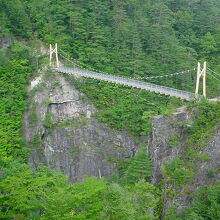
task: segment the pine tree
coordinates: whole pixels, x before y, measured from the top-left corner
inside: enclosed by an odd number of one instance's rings
[[[127,183],[132,184],[136,183],[138,180],[142,179],[149,180],[151,173],[152,165],[149,157],[146,152],[146,150],[142,147],[138,153],[133,157],[130,164],[125,172],[125,178],[127,182]]]

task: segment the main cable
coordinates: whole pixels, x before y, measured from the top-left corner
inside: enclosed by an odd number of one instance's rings
[[[220,74],[216,72],[209,68],[207,68],[207,69],[219,77],[220,77]]]
[[[126,78],[137,79],[154,79],[167,77],[171,77],[173,76],[182,74],[189,73],[192,71],[196,70],[197,69],[195,68],[192,69],[183,71],[170,74],[162,75],[158,76],[146,77],[128,77]],[[87,66],[90,69],[98,73],[100,73],[110,75],[109,73],[104,72],[100,72],[100,71],[93,68],[87,65],[76,60],[71,58],[67,58],[66,56],[62,55],[61,56],[73,64],[81,68],[85,69],[85,67],[81,67],[83,66]],[[60,49],[60,51],[66,54],[63,50]],[[77,63],[81,64],[81,66],[79,65]],[[111,75],[113,75],[112,73]]]
[[[208,72],[207,72],[209,75],[215,79],[220,82],[220,79],[219,79],[214,75]]]

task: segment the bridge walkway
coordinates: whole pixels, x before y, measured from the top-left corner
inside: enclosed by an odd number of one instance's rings
[[[64,66],[55,68],[56,71],[63,73],[71,75],[75,75],[88,78],[114,83],[141,89],[153,92],[171,96],[173,97],[180,98],[186,100],[190,100],[194,99],[195,95],[192,93],[172,88],[164,86],[154,84],[136,80],[123,77],[119,76],[111,75],[104,74],[90,71],[78,69],[68,68],[70,67],[62,67]]]

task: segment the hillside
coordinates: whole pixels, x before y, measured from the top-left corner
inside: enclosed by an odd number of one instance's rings
[[[207,61],[212,73],[207,75],[207,89],[209,97],[220,96],[220,0],[159,0],[155,1],[147,0],[41,0],[1,0],[0,5],[0,152],[1,157],[0,208],[0,219],[116,219],[132,220],[147,219],[184,220],[220,219],[219,208],[220,202],[219,147],[219,133],[220,103],[203,100],[199,103],[189,102],[154,93],[90,79],[69,77],[55,72],[49,67],[48,44],[58,43],[61,52],[60,59],[65,64],[62,55],[67,56],[81,67],[111,74],[141,79],[148,77],[162,76],[158,79],[151,79],[149,82],[193,92],[196,73],[194,69],[198,62]],[[177,73],[184,70],[190,70],[188,74],[176,74],[172,77],[162,77],[168,74]]]

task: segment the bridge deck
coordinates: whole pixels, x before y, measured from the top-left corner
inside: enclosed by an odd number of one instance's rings
[[[90,71],[83,70],[70,68],[66,67],[59,67],[54,69],[58,71],[58,72],[65,73],[71,75],[76,75],[89,78],[105,81],[109,82],[123,85],[141,89],[154,92],[179,98],[187,100],[191,100],[194,98],[194,94],[192,93],[163,86],[145,82],[118,76],[112,75],[103,74]]]

